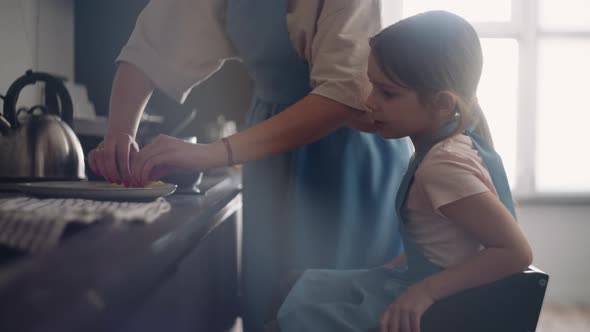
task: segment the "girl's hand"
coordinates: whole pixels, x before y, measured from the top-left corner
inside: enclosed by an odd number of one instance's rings
[[[139,151],[135,156],[133,160],[131,175],[132,177],[131,185],[142,187],[147,183],[151,181],[155,181],[166,175],[179,171],[200,171],[207,168],[207,155],[204,150],[206,145],[187,142],[176,138],[164,135],[160,135]]]
[[[103,141],[95,148],[89,152],[88,159],[90,167],[94,173],[105,178],[109,182],[128,185],[131,180],[130,166],[134,156],[138,150],[138,145],[132,136],[127,133],[121,132],[112,134],[107,133]]]
[[[423,314],[435,301],[427,289],[423,284],[419,283],[407,289],[395,302],[390,305],[383,315],[380,324],[380,332],[420,332],[420,320]]]

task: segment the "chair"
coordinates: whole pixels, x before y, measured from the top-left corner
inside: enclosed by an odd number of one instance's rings
[[[421,332],[535,332],[549,279],[549,275],[531,265],[527,270],[485,285],[458,293],[436,302],[425,312],[421,320]],[[279,331],[277,321],[272,321],[267,326],[264,332],[272,332]],[[366,332],[379,332],[379,328],[375,327]]]
[[[425,312],[421,321],[421,332],[534,332],[536,327],[550,276],[531,265],[528,270],[480,287],[467,290],[438,301]]]

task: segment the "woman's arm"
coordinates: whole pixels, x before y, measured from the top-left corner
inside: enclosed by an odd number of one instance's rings
[[[142,113],[153,91],[154,86],[151,80],[139,69],[135,65],[125,62],[121,62],[118,66],[113,82],[110,100],[110,109],[107,133],[118,133],[123,132],[135,137]]]
[[[111,182],[130,182],[130,172],[129,167],[130,157],[137,149],[135,139],[141,116],[154,88],[152,81],[139,69],[135,65],[125,62],[120,62],[112,85],[107,132],[99,149],[95,149],[90,152],[88,158],[91,169],[96,173],[103,176]]]
[[[490,192],[475,195],[443,206],[439,209],[446,217],[462,226],[466,231],[474,236],[485,248],[475,256],[456,266],[449,268],[422,281],[435,300],[440,299],[464,290],[482,285],[522,271],[532,262],[532,251],[520,228],[512,216],[495,195]]]
[[[350,118],[348,122],[342,125],[358,130],[369,132],[377,131],[365,103],[371,89],[367,74],[368,57],[370,52],[369,39],[381,30],[380,0],[348,0],[346,1],[293,1],[293,12],[287,20],[292,42],[301,57],[308,63],[310,72],[310,84],[313,89],[313,94],[320,95],[357,109],[356,116]]]
[[[267,157],[277,153],[285,152],[315,141],[319,139],[345,124],[358,114],[355,109],[325,97],[311,94],[269,119],[229,137],[228,140],[232,151],[234,163],[243,163]],[[155,170],[170,168],[180,168],[198,171],[228,165],[228,154],[222,140],[209,144],[182,144],[176,139],[162,135],[140,151],[134,159],[132,172],[134,185],[141,186],[145,183],[155,179],[152,175],[156,173],[161,174]]]
[[[110,105],[108,132],[99,150],[93,150],[89,156],[89,163],[94,172],[103,175],[108,181],[124,183],[130,180],[129,162],[137,148],[134,140],[141,114],[155,85],[172,98],[180,102],[184,101],[190,90],[220,68],[224,61],[237,56],[226,32],[226,15],[227,0],[152,0],[147,4],[138,17],[132,33],[116,60],[119,65],[112,89]]]
[[[235,163],[242,163],[266,157],[276,153],[285,152],[315,141],[323,137],[346,123],[356,116],[358,111],[350,107],[322,96],[311,94],[301,100],[275,116],[257,125],[232,136],[230,140],[234,154]],[[224,165],[227,160],[221,160],[219,165]]]

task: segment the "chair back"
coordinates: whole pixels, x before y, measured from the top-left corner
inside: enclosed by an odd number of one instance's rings
[[[549,279],[549,275],[531,265],[528,270],[479,287],[467,290],[438,301],[425,312],[421,321],[421,332],[427,332],[489,332],[533,332],[536,328]]]

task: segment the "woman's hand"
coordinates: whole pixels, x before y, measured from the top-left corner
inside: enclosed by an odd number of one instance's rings
[[[126,133],[120,132],[113,134],[107,134],[104,139],[97,147],[90,151],[88,158],[90,167],[94,173],[105,178],[109,182],[128,185],[131,179],[130,170],[130,166],[135,155],[138,151],[138,146],[133,137]]]
[[[351,119],[346,123],[346,126],[363,132],[376,133],[377,129],[374,123],[374,120],[372,116],[370,111],[363,112],[357,111],[358,113]]]
[[[390,269],[398,266],[406,264],[406,257],[405,253],[402,253],[392,260],[384,264],[383,267],[390,268]]]
[[[134,157],[131,172],[132,179],[131,184],[135,186],[143,187],[147,182],[157,180],[166,175],[179,171],[201,171],[214,166],[215,153],[208,153],[208,145],[191,143],[172,137],[164,135],[159,135],[154,140],[139,151]]]
[[[433,297],[422,282],[410,287],[394,302],[389,306],[383,315],[380,324],[380,332],[420,332],[420,320],[423,314],[435,301]]]

